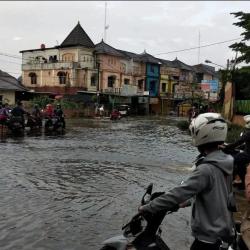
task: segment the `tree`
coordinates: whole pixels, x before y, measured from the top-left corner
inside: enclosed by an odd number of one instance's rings
[[[249,47],[246,43],[246,41],[250,40],[250,13],[245,13],[241,11],[239,12],[230,13],[233,15],[240,20],[240,21],[233,23],[235,25],[242,28],[245,31],[240,35],[243,36],[242,40],[233,44],[230,46],[229,46],[233,51],[240,52],[240,55],[237,57],[236,62],[237,63],[246,62],[244,63],[249,63],[250,61],[250,45]]]

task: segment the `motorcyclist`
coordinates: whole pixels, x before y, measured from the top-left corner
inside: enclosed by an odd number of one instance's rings
[[[2,107],[0,109],[0,123],[2,124],[6,124],[10,115],[9,113],[8,104],[6,103],[7,104],[2,104]]]
[[[25,120],[24,115],[29,115],[29,113],[23,109],[23,105],[21,101],[18,101],[16,107],[13,108],[11,112],[12,117],[15,118],[20,118],[20,120],[24,129],[25,126]]]
[[[247,116],[244,116],[245,125],[245,129],[244,130],[241,134],[239,139],[233,143],[221,146],[223,148],[228,149],[232,149],[243,146],[244,147],[243,151],[241,151],[234,156],[234,167],[235,167],[234,171],[234,175],[239,175],[241,182],[238,186],[241,190],[245,188],[244,179],[245,181],[246,168],[247,166],[250,162],[250,115],[245,115]]]
[[[46,118],[52,118],[54,114],[54,112],[52,104],[47,104],[45,108],[44,115]]]
[[[39,123],[39,126],[41,126],[42,120],[42,114],[41,112],[38,104],[35,104],[32,111],[32,115],[35,120],[38,125]]]
[[[190,249],[193,250],[219,250],[222,243],[229,243],[233,234],[233,224],[232,213],[229,209],[228,204],[231,201],[229,193],[231,186],[233,167],[233,157],[224,153],[218,149],[218,145],[222,144],[225,140],[227,135],[227,124],[220,114],[214,113],[205,113],[192,120],[190,127],[193,143],[197,148],[200,154],[196,162],[196,167],[187,179],[181,185],[174,188],[143,206],[139,207],[139,212],[144,213],[156,213],[162,211],[167,211],[176,210],[192,198],[192,217],[191,222],[192,234],[195,239]]]
[[[58,104],[57,103],[56,108],[54,111],[55,116],[57,116],[60,120],[60,122],[61,120],[63,124],[63,128],[65,128],[65,125],[64,114],[60,104]]]

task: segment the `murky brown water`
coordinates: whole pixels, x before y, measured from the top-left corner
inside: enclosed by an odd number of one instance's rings
[[[75,120],[70,122],[66,134],[61,136],[26,136],[22,138],[8,138],[5,142],[0,144],[0,160],[0,220],[0,242],[1,250],[17,249],[34,250],[50,249],[57,250],[94,250],[99,248],[102,241],[112,236],[119,235],[123,224],[129,220],[136,211],[145,188],[150,182],[154,183],[156,190],[166,190],[181,182],[188,172],[188,168],[196,156],[196,150],[190,146],[190,137],[174,126],[174,122],[170,120],[150,119],[142,118],[138,120],[130,118],[116,122],[93,120]],[[191,242],[189,221],[191,209],[187,208],[165,218],[163,230],[163,238],[173,250],[187,250]]]

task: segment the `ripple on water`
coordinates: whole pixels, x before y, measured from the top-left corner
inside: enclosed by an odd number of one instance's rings
[[[152,120],[142,119],[136,120],[130,119],[114,123],[107,121],[88,121],[73,125],[64,136],[57,137],[37,136],[27,136],[21,139],[8,139],[6,143],[1,144],[0,187],[1,222],[0,226],[1,232],[0,239],[1,249],[23,249],[27,250],[50,249],[85,249],[92,250],[97,249],[102,240],[120,233],[121,226],[136,212],[140,198],[149,182],[153,182],[157,190],[166,190],[177,184],[188,173],[187,169],[196,156],[195,149],[190,146],[190,138],[175,127],[161,120]],[[169,228],[168,232],[164,233],[167,240],[171,241],[172,249],[184,250],[190,241],[188,219],[189,221],[189,211],[184,211],[166,219],[165,224],[165,231]],[[177,231],[181,239],[174,239]]]

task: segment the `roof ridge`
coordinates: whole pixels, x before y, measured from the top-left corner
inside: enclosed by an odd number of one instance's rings
[[[79,45],[87,47],[91,47],[91,48],[95,46],[93,42],[85,31],[82,27],[79,21],[78,21],[77,25],[76,25],[66,38],[64,40],[61,44],[60,47],[75,46]]]

